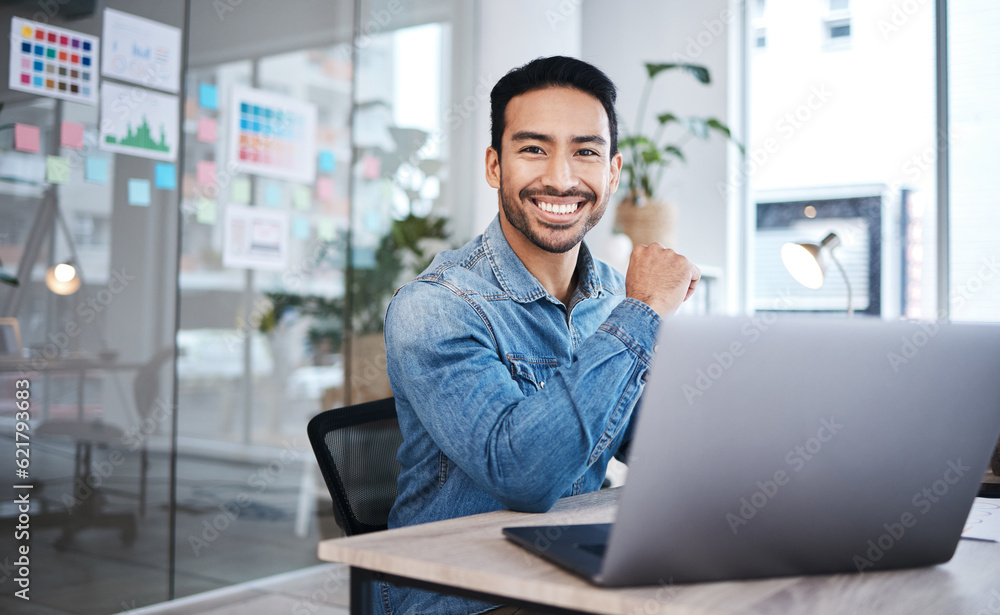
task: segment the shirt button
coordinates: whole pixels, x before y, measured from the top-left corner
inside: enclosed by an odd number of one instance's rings
[[[542,388],[544,388],[545,384],[544,380],[539,383],[539,387]]]
[[[654,353],[657,352],[658,352],[659,346],[657,343],[653,348]]]

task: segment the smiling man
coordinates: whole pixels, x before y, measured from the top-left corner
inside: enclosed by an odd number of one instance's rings
[[[491,93],[492,143],[486,154],[486,181],[499,192],[499,214],[484,233],[459,250],[442,252],[417,279],[401,288],[388,306],[385,329],[389,373],[404,440],[397,456],[402,466],[398,496],[390,516],[390,528],[508,508],[533,512],[547,511],[558,498],[596,490],[603,482],[609,460],[627,446],[633,410],[640,396],[661,319],[670,315],[693,293],[701,273],[683,257],[657,244],[634,248],[626,278],[592,256],[582,239],[601,219],[619,182],[623,156],[617,151],[616,87],[600,69],[570,57],[538,59],[503,76]],[[480,613],[492,605],[386,585],[381,594],[384,613]]]

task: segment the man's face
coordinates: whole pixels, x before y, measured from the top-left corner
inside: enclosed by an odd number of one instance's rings
[[[487,152],[487,177],[491,186],[499,189],[502,214],[513,228],[532,244],[549,253],[564,253],[579,244],[587,233],[603,216],[611,194],[617,189],[622,161],[621,153],[610,154],[610,135],[607,115],[599,100],[581,91],[563,87],[551,87],[515,96],[508,104],[505,115],[506,125],[502,140],[502,157],[491,148]]]

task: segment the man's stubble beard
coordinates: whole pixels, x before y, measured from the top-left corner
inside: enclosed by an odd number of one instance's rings
[[[528,200],[534,196],[582,196],[587,199],[581,207],[585,207],[589,203],[596,202],[596,195],[590,192],[578,191],[572,191],[568,193],[560,193],[550,190],[534,191],[522,190],[519,196],[520,202],[525,204],[524,209],[518,207],[516,197],[507,191],[501,171],[500,182],[500,193],[501,203],[506,219],[515,229],[519,231],[534,245],[547,252],[561,254],[569,251],[582,242],[585,236],[602,218],[606,211],[610,196],[610,192],[606,191],[603,201],[590,212],[577,234],[559,243],[553,243],[538,235],[529,222],[525,209],[536,206]],[[542,221],[538,222],[544,227],[554,229],[563,228],[559,225],[553,225]]]

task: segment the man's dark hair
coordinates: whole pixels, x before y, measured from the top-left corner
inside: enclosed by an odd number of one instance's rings
[[[500,79],[491,91],[491,145],[500,155],[502,137],[506,126],[505,113],[510,99],[525,93],[549,87],[565,87],[579,90],[596,98],[603,105],[608,118],[610,137],[610,155],[614,155],[618,150],[617,118],[614,106],[617,94],[615,85],[604,72],[590,64],[571,57],[554,56],[534,60],[520,67],[513,69]]]

